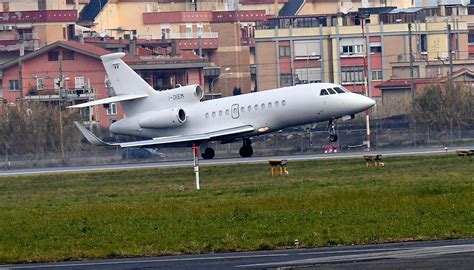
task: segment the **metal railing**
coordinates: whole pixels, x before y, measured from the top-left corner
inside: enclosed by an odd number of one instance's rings
[[[167,36],[171,39],[196,39],[200,37],[203,38],[218,38],[218,32],[203,32],[201,33],[169,33]]]

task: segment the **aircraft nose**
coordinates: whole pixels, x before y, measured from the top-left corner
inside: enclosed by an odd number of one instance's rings
[[[357,112],[361,112],[366,110],[374,106],[376,103],[374,100],[366,96],[358,94],[354,94],[355,96],[353,109],[357,111]]]
[[[362,96],[363,98],[361,102],[362,102],[365,109],[364,110],[368,109],[372,107],[376,104],[375,100],[372,99],[368,97],[364,96]]]

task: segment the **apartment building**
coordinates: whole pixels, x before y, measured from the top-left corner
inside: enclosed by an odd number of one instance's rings
[[[0,4],[0,64],[16,58],[26,53],[34,51],[42,47],[60,40],[66,40],[71,39],[75,36],[74,27],[78,17],[76,9],[71,9],[79,5],[79,0],[74,4],[70,4],[65,0],[43,0],[33,1],[20,0],[16,1],[3,1]]]
[[[114,95],[113,90],[106,84],[106,73],[101,61],[100,56],[111,53],[111,51],[89,44],[72,41],[58,41],[0,66],[0,89],[3,94],[4,104],[15,104],[20,99],[27,102],[41,102],[51,104],[59,104],[60,97],[60,80],[67,94],[66,101],[67,105],[82,103],[92,100],[105,98]],[[166,88],[174,88],[176,84],[186,85],[191,84],[202,84],[204,79],[203,67],[209,66],[209,60],[199,58],[192,53],[172,56],[139,56],[126,55],[123,60],[136,71],[151,85],[158,85],[157,78],[166,78]],[[107,128],[111,122],[124,117],[119,104],[111,104],[106,108],[97,105],[92,112],[84,110],[84,116],[89,116],[93,123]]]
[[[301,83],[325,81],[343,84],[352,92],[365,93],[364,77],[368,76],[368,91],[372,97],[381,97],[382,91],[377,87],[382,81],[395,80],[405,80],[410,78],[410,39],[412,53],[414,58],[413,69],[415,78],[438,78],[446,75],[449,70],[450,51],[453,70],[467,68],[473,70],[474,63],[469,54],[473,49],[469,42],[474,40],[469,33],[472,18],[470,6],[451,3],[445,6],[400,8],[394,6],[364,7],[355,12],[288,16],[278,16],[269,18],[267,22],[255,31],[255,52],[258,89],[262,90]],[[304,13],[302,8],[299,13]],[[411,25],[411,36],[409,29]]]

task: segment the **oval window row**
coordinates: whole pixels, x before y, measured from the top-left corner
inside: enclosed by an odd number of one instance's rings
[[[247,112],[245,111],[251,112],[252,110],[257,111],[261,108],[263,110],[267,108],[270,109],[274,107],[276,108],[280,106],[286,106],[286,100],[282,100],[281,102],[279,101],[264,103],[259,104],[261,105],[256,104],[253,106],[251,105],[247,106],[247,110],[244,106],[240,107],[240,109],[241,113]],[[211,113],[206,113],[204,117],[209,118],[212,114],[212,117],[216,117],[218,114],[221,118],[225,112],[226,117],[230,115],[230,111],[231,110],[227,109],[225,111],[221,110],[217,111],[219,112],[214,111]],[[238,113],[235,110],[234,113]]]

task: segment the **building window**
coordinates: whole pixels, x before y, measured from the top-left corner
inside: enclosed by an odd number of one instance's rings
[[[354,50],[355,54],[363,54],[363,45],[354,45]]]
[[[362,54],[364,53],[364,46],[361,44],[357,45],[346,45],[342,46],[341,51],[342,54],[345,55]]]
[[[372,73],[372,81],[382,81],[383,79],[383,77],[382,70],[373,70]]]
[[[353,67],[351,68],[343,68],[341,71],[342,83],[345,84],[356,84],[363,83],[364,81],[363,67]]]
[[[349,55],[354,53],[354,49],[353,46],[342,46],[342,54]]]
[[[284,85],[289,86],[287,85],[292,85],[292,74],[280,74],[280,85]]]
[[[9,90],[12,91],[18,91],[19,89],[19,81],[17,80],[10,80],[9,83]]]
[[[376,46],[371,45],[370,48],[370,53],[382,53],[382,49],[381,45],[374,45]]]
[[[44,79],[42,78],[37,78],[37,90],[43,90],[44,88]]]
[[[470,30],[468,34],[468,43],[474,43],[474,31],[472,30]]]
[[[48,53],[48,61],[58,61],[59,57],[59,52],[57,51],[51,51],[49,52]]]
[[[427,53],[428,49],[427,48],[427,35],[425,34],[421,34],[420,37],[420,48],[419,48],[421,53]]]
[[[75,89],[83,89],[85,85],[84,78],[85,77],[75,77]]]
[[[74,52],[73,51],[65,50],[67,51],[63,51],[63,60],[74,60],[75,58]]]
[[[321,68],[298,68],[294,70],[296,75],[297,80],[296,80],[295,84],[301,84],[314,83],[321,82]]]
[[[290,57],[291,53],[290,54],[291,50],[290,52],[290,46],[282,46],[280,47],[279,48],[279,56],[280,58],[285,57]]]
[[[109,107],[107,111],[107,114],[113,116],[113,115],[117,115],[117,104],[115,103],[110,103]]]

